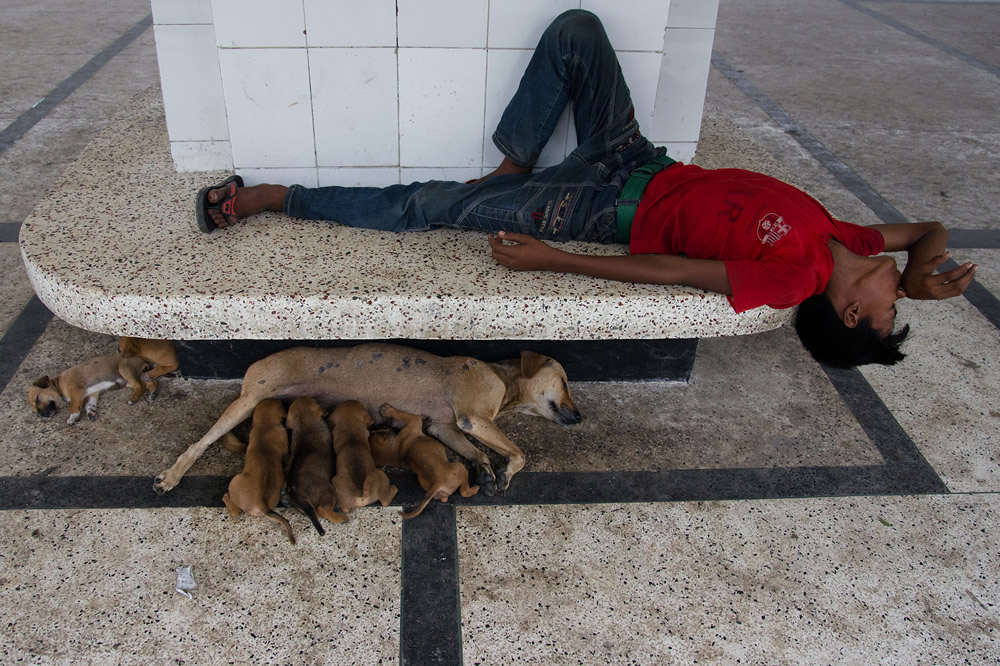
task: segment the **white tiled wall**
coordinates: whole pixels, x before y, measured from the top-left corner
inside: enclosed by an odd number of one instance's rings
[[[600,15],[621,62],[644,134],[679,160],[691,159],[697,142],[719,0],[349,0],[152,0],[157,46],[172,155],[178,170],[236,169],[248,183],[263,182],[373,186],[433,179],[465,180],[486,173],[502,160],[490,137],[542,32],[551,19],[566,9],[583,7]],[[538,165],[557,164],[577,144],[570,110],[565,111]]]

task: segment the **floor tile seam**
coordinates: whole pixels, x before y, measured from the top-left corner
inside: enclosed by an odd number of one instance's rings
[[[148,14],[131,28],[106,47],[59,84],[33,106],[18,117],[0,132],[0,155],[6,151],[40,121],[48,116],[58,105],[89,80],[106,64],[152,25],[152,14]]]
[[[1000,78],[1000,68],[980,60],[942,41],[932,37],[910,27],[898,20],[874,10],[860,5],[856,0],[840,0],[841,3],[886,25],[964,62],[969,65]]]

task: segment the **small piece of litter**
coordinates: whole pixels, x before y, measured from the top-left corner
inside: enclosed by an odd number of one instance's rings
[[[196,589],[197,585],[194,579],[191,566],[176,567],[176,574],[177,578],[176,587],[176,591],[192,600],[192,595],[187,591]]]

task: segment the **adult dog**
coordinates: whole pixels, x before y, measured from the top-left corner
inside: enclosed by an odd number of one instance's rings
[[[346,400],[358,400],[374,415],[385,402],[407,412],[429,417],[428,433],[477,465],[477,483],[487,495],[507,488],[512,476],[524,466],[524,453],[493,424],[499,414],[513,411],[539,416],[563,425],[578,424],[582,419],[570,396],[565,373],[558,361],[530,351],[521,352],[521,358],[489,363],[463,356],[442,357],[399,345],[373,343],[347,348],[293,348],[273,354],[251,365],[245,374],[239,398],[230,404],[210,430],[178,457],[173,466],[155,478],[154,489],[161,494],[172,489],[209,446],[250,416],[258,402],[268,398],[291,399],[309,395],[326,408]],[[473,437],[507,458],[506,465],[494,474],[486,454],[475,447],[466,435]]]

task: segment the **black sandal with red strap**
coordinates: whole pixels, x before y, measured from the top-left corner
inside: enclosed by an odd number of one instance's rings
[[[238,189],[244,186],[241,176],[233,175],[220,183],[202,188],[198,193],[196,199],[196,210],[198,227],[202,232],[209,233],[218,228],[209,213],[210,210],[217,210],[221,212],[230,226],[236,223],[239,219],[234,212],[234,204]],[[208,193],[212,190],[223,188],[227,190],[224,198],[216,204],[208,204]]]

